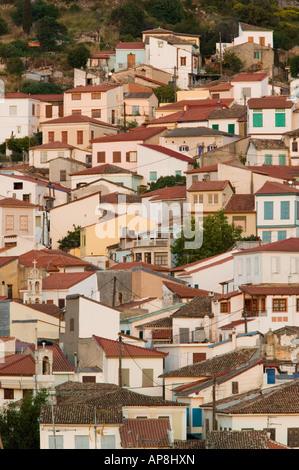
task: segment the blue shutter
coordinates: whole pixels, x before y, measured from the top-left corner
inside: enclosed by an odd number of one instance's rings
[[[203,146],[198,146],[197,153],[199,156],[201,154],[203,150]]]
[[[182,151],[182,147],[180,145],[179,150],[180,151]]]
[[[267,376],[267,384],[275,384],[275,369],[268,369],[266,370]]]
[[[190,411],[188,407],[186,410],[186,426],[189,426],[189,423]]]
[[[202,410],[199,408],[194,408],[192,411],[192,426],[195,427],[201,427],[202,425]]]
[[[264,204],[264,219],[267,220],[273,220],[273,202],[271,201],[265,201]]]
[[[278,241],[283,240],[285,240],[287,237],[287,231],[285,230],[280,230],[282,231],[278,231]]]
[[[287,219],[287,221],[290,217],[290,205],[289,201],[281,201],[280,206],[281,211],[280,218],[283,220]]]
[[[286,165],[286,155],[284,154],[279,154],[278,159],[279,163],[277,164],[282,165]]]
[[[262,241],[269,243],[271,242],[271,231],[263,231],[262,234]]]
[[[185,149],[185,151],[189,151],[189,146],[186,146]]]

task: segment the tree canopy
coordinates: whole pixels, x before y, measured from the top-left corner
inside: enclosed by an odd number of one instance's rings
[[[176,266],[180,266],[186,264],[212,256],[223,253],[233,246],[236,241],[241,239],[242,228],[229,223],[227,217],[222,209],[213,215],[209,215],[204,219],[202,227],[202,232],[194,217],[191,218],[190,224],[191,230],[195,235],[190,238],[189,235],[190,230],[183,229],[180,237],[175,240],[171,247],[171,251],[174,256]],[[202,246],[186,249],[186,243],[198,240],[201,232],[202,236]]]
[[[80,67],[86,68],[87,60],[90,56],[90,50],[83,44],[79,44],[76,46],[68,53],[67,58],[68,65],[73,68],[82,68]]]
[[[72,249],[80,247],[80,231],[81,227],[73,225],[74,230],[72,231],[68,231],[66,236],[58,241],[59,245],[59,249],[64,251],[68,251]]]
[[[159,178],[156,182],[151,182],[150,185],[149,191],[151,191],[159,189],[166,187],[179,186],[184,186],[186,183],[186,178],[185,176],[177,175],[172,175],[168,176],[163,176]]]

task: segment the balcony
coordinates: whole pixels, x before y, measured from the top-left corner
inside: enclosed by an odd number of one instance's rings
[[[169,244],[169,239],[140,239],[142,240],[138,240],[134,241],[134,247],[138,247],[145,246],[143,247],[152,246],[156,246],[167,247]]]
[[[260,310],[246,310],[246,317],[266,317],[268,312],[262,309],[258,309]]]

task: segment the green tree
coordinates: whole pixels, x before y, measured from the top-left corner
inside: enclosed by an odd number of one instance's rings
[[[42,49],[46,51],[54,51],[57,46],[57,41],[62,40],[66,37],[67,29],[64,25],[57,22],[56,19],[50,16],[47,16],[42,18],[36,22],[36,36],[40,44]]]
[[[132,0],[127,3],[112,10],[110,17],[111,24],[118,25],[120,37],[122,41],[122,36],[130,35],[134,38],[139,38],[145,26],[145,13],[143,9],[137,1]]]
[[[32,15],[31,0],[24,0],[23,15],[23,19],[22,24],[23,30],[25,33],[25,34],[29,35],[32,25]]]
[[[171,103],[175,102],[175,93],[174,86],[170,85],[163,85],[153,89],[154,93],[158,99],[159,103]]]
[[[299,55],[298,55],[294,57],[290,60],[290,71],[291,75],[293,78],[297,78],[299,75]]]
[[[31,393],[26,393],[19,409],[15,403],[10,404],[0,412],[0,436],[1,436],[4,449],[20,449],[18,450],[37,449],[41,448],[40,447],[39,419],[42,405],[46,404],[47,397],[47,393],[44,391],[38,393],[33,397]]]
[[[90,56],[90,50],[83,44],[79,44],[75,47],[68,53],[67,58],[68,65],[73,68],[79,68],[83,67],[85,70],[87,63],[87,61]]]
[[[33,80],[24,80],[21,85],[20,91],[27,94],[61,94],[63,93],[63,89],[58,85],[53,83],[41,82],[37,82]]]
[[[82,227],[73,225],[74,229],[73,231],[68,231],[66,236],[58,241],[60,250],[67,251],[71,250],[71,249],[80,247],[80,232],[81,228]]]
[[[7,148],[12,152],[12,159],[15,161],[21,161],[23,158],[23,151],[28,153],[29,149],[29,147],[33,147],[40,144],[41,140],[40,136],[31,136],[30,138],[28,136],[21,138],[17,138],[13,137],[6,141]]]
[[[9,31],[8,25],[7,24],[5,20],[1,17],[0,18],[0,36],[3,35],[7,34]]]
[[[24,72],[25,68],[24,64],[21,58],[15,57],[17,58],[11,58],[7,59],[6,64],[6,69],[8,73],[14,75],[19,76]]]
[[[159,179],[155,182],[151,182],[150,185],[149,191],[154,191],[152,190],[160,189],[166,187],[180,186],[184,186],[186,183],[186,178],[185,176],[177,175],[169,175],[171,176],[166,176],[158,178]]]
[[[175,24],[183,20],[184,16],[184,9],[182,4],[180,0],[151,0],[146,4],[146,8],[149,13],[158,20],[160,20],[168,24]]]
[[[199,240],[200,229],[196,223],[195,219],[193,216],[190,222],[191,230],[196,234],[192,239],[188,238],[188,231],[186,237],[186,226],[182,231],[181,236],[176,239],[171,247],[171,251],[174,256],[176,266],[180,266],[192,262],[210,257],[224,252],[231,248],[236,241],[241,239],[242,228],[233,224],[228,223],[228,219],[225,215],[223,210],[219,210],[216,214],[207,216],[204,220],[202,230],[202,246],[189,249],[186,249],[186,244],[187,242]]]
[[[241,59],[237,56],[237,54],[228,50],[226,50],[223,55],[222,68],[223,66],[223,72],[229,74],[234,74],[239,73],[242,67],[243,67],[243,63]]]

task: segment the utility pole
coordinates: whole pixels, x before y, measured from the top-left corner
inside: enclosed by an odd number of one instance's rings
[[[247,326],[247,310],[246,306],[244,306],[243,311],[244,323],[245,329],[245,333],[249,332],[248,331]]]
[[[273,97],[274,94],[274,64],[272,64],[272,88],[271,93]]]
[[[126,132],[127,129],[126,124],[126,104],[124,101],[123,105],[123,109],[124,121],[124,131]]]
[[[246,95],[244,95],[244,101],[245,113],[244,128],[244,137],[248,136],[247,135],[247,110]]]
[[[122,338],[119,334],[119,387],[122,387]]]
[[[114,276],[113,281],[113,292],[112,296],[113,294],[112,301],[112,307],[115,307],[115,303],[116,287],[116,276]]]
[[[174,100],[176,103],[177,99],[177,72],[176,74],[177,70],[177,68],[178,67],[174,66],[174,77],[173,75],[174,81]]]
[[[222,77],[222,45],[221,32],[219,32],[219,39],[220,55],[220,77]]]
[[[213,401],[213,412],[212,423],[212,427],[213,431],[215,431],[217,430],[216,413],[216,376],[213,376]]]
[[[96,420],[97,416],[97,411],[95,406],[95,422],[94,426],[95,442],[95,449],[97,449],[97,418]]]

